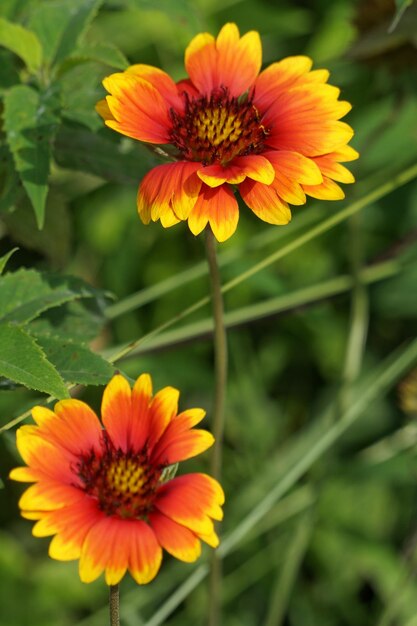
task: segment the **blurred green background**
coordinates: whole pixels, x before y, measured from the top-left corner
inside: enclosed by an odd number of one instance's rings
[[[225,298],[227,312],[236,312],[236,325],[229,332],[230,364],[223,482],[227,497],[222,533],[231,533],[283,479],[289,481],[249,532],[225,550],[223,596],[225,626],[417,626],[417,425],[411,411],[404,412],[396,381],[407,373],[400,371],[341,435],[292,481],[290,471],[321,445],[327,433],[366,393],[376,376],[389,369],[384,360],[415,337],[417,316],[417,183],[413,181],[370,203],[356,215],[277,261],[230,291]],[[262,36],[265,65],[292,54],[310,54],[316,67],[330,68],[331,80],[354,106],[346,121],[356,130],[352,144],[362,155],[352,166],[358,184],[346,187],[347,201],[331,203],[310,200],[305,207],[294,207],[292,224],[278,228],[261,223],[242,205],[237,235],[219,247],[223,280],[228,281],[417,162],[417,5],[411,3],[396,26],[391,23],[403,3],[386,0],[283,1],[263,0],[107,0],[98,5],[85,30],[84,45],[114,44],[131,63],[147,63],[161,67],[177,79],[184,77],[183,54],[188,41],[200,31],[216,33],[226,21],[236,21],[242,33],[255,28]],[[7,171],[0,180],[0,256],[16,245],[19,249],[6,266],[10,270],[27,267],[76,275],[109,295],[82,337],[94,339],[94,350],[105,351],[141,337],[208,293],[202,238],[194,238],[183,223],[165,231],[159,223],[144,227],[136,215],[137,182],[156,161],[152,154],[105,128],[92,107],[103,94],[101,79],[116,69],[90,59],[69,66],[58,80],[63,104],[62,124],[56,138],[44,229],[39,231],[26,197],[9,192]],[[47,558],[48,540],[32,539],[30,522],[19,519],[17,501],[23,487],[6,479],[10,468],[18,464],[13,429],[2,433],[0,467],[4,487],[0,493],[0,626],[95,626],[106,623],[107,590],[102,579],[88,586],[79,582],[76,563],[58,563]],[[210,427],[213,379],[211,335],[204,321],[211,314],[208,306],[116,365],[132,379],[145,370],[152,373],[156,389],[169,384],[181,389],[181,407],[202,406],[208,411],[206,427]],[[149,587],[139,588],[127,577],[121,584],[123,626],[204,625],[208,594],[203,579],[209,550],[199,565],[184,565],[165,556],[161,574]],[[42,23],[45,7],[60,9],[66,0],[1,0],[0,16],[26,26]],[[43,397],[27,389],[0,387],[0,424],[4,425]],[[26,79],[20,59],[0,46],[0,92]],[[177,597],[174,610],[164,612],[165,603],[186,579],[193,591]],[[82,389],[79,394],[98,410],[102,387]],[[362,267],[382,267],[380,279],[366,283]],[[207,469],[207,455],[183,465],[183,471]],[[147,290],[170,279],[171,283],[155,297]],[[143,295],[131,311],[126,298],[138,291]],[[329,281],[346,276],[342,288],[333,292]],[[197,271],[192,281],[181,273],[191,268]],[[295,293],[294,301],[274,300]],[[259,302],[261,310],[245,309]],[[417,383],[408,387],[417,396]]]

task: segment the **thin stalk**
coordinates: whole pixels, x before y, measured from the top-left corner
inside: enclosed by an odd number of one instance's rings
[[[209,270],[214,329],[215,389],[213,411],[212,430],[215,440],[211,456],[211,474],[216,480],[220,480],[221,476],[224,423],[224,410],[227,380],[227,341],[224,320],[224,310],[219,269],[216,252],[216,242],[211,229],[207,228],[205,234],[206,252]],[[209,611],[208,622],[209,626],[219,626],[221,613],[221,562],[216,553],[212,553],[209,592]]]
[[[349,240],[351,271],[353,282],[350,319],[350,326],[346,350],[341,389],[338,400],[338,414],[341,415],[349,405],[351,398],[352,385],[360,374],[367,336],[369,321],[369,302],[368,293],[362,277],[363,249],[363,241],[360,214],[354,214],[349,221]]]
[[[119,589],[119,585],[111,585],[109,588],[109,608],[110,622],[110,626],[120,626],[120,612]]]

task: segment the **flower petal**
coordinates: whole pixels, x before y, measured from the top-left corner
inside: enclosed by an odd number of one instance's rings
[[[106,119],[106,125],[120,133],[139,140],[152,143],[168,143],[171,126],[169,115],[169,104],[154,86],[149,81],[125,72],[112,74],[103,80],[103,85],[111,95],[107,97],[107,104],[114,119]]]
[[[128,569],[138,584],[148,583],[154,578],[159,569],[162,558],[162,551],[150,526],[141,520],[123,520],[116,517],[106,517],[92,527],[83,544],[79,565],[80,577],[83,582],[92,582],[104,571],[107,585],[114,585],[118,583]]]
[[[104,121],[109,120],[115,120],[115,119],[109,108],[106,98],[104,98],[96,103],[95,108],[96,112],[101,116]]]
[[[96,502],[85,496],[81,502],[77,505],[72,505],[51,513],[35,525],[32,533],[36,536],[42,536],[57,533],[50,543],[49,550],[49,556],[54,559],[63,561],[79,559],[85,537],[92,527],[106,516],[97,507]]]
[[[201,545],[196,535],[188,529],[162,514],[156,512],[149,515],[149,521],[152,528],[155,533],[157,540],[162,547],[173,556],[178,559],[185,562],[193,562],[201,555]]]
[[[261,219],[266,222],[277,225],[286,225],[291,219],[291,212],[286,202],[282,200],[274,183],[270,186],[250,180],[245,180],[239,187],[239,191],[244,201],[255,214]]]
[[[204,185],[201,191],[196,204],[191,212],[188,220],[189,228],[194,235],[198,235],[206,226],[208,221],[216,238],[219,242],[227,240],[236,230],[239,217],[238,205],[233,193],[229,187],[224,185],[214,189]]]
[[[22,495],[19,501],[19,507],[24,511],[50,511],[62,508],[67,505],[73,504],[78,502],[82,493],[80,489],[54,481],[43,481],[30,486]]]
[[[92,409],[85,403],[76,399],[66,399],[57,403],[54,408],[54,412],[47,410],[42,407],[36,407],[31,411],[35,419],[40,425],[37,434],[50,442],[52,445],[57,446],[62,450],[77,456],[84,451],[93,449],[100,450],[101,434],[101,426],[98,418]]]
[[[224,87],[228,89],[231,96],[239,96],[250,88],[258,75],[262,61],[262,52],[259,34],[254,31],[248,32],[241,39],[236,24],[229,23],[222,28],[216,40],[207,33],[197,35],[190,43],[185,54],[185,66],[192,82],[202,94],[208,95],[214,90]]]
[[[213,530],[214,531],[209,534],[203,534],[199,533],[198,535],[199,539],[200,539],[213,548],[217,548],[219,544],[219,538],[215,531]]]
[[[133,388],[131,398],[131,412],[132,418],[130,427],[131,433],[130,443],[134,451],[140,451],[143,447],[148,436],[149,426],[149,407],[152,397],[152,381],[149,374],[143,373],[136,381]]]
[[[179,219],[186,219],[196,202],[202,182],[195,173],[202,166],[198,163],[180,161],[176,163],[165,164],[156,167],[146,174],[140,185],[137,198],[139,215],[144,223],[148,224],[152,218],[153,222],[159,219],[163,220],[164,216],[170,216],[174,213]]]
[[[132,539],[129,548],[129,570],[135,581],[139,584],[146,584],[152,580],[157,574],[161,564],[162,558],[162,550],[153,531],[149,525],[144,522],[136,521],[133,525]]]
[[[204,167],[197,172],[199,178],[212,188],[217,187],[226,182],[230,184],[239,184],[247,177],[269,185],[275,178],[275,172],[270,162],[263,155],[249,155],[235,158],[227,165],[213,165]]]
[[[172,387],[165,387],[155,394],[149,408],[149,427],[147,441],[151,451],[153,447],[162,435],[170,422],[178,412],[179,391]]]
[[[346,184],[355,182],[355,179],[352,173],[345,167],[333,159],[331,154],[313,158],[319,167],[323,175],[336,181],[341,182]]]
[[[131,390],[129,383],[122,375],[115,375],[106,387],[103,394],[101,409],[102,420],[107,432],[116,448],[121,448],[124,452],[128,451],[131,441],[130,432],[131,434],[132,413]]]
[[[190,474],[177,477],[161,486],[156,495],[155,507],[165,515],[180,524],[199,534],[210,535],[213,531],[213,524],[210,518],[221,520],[222,516],[221,506],[224,501],[224,495],[219,483],[205,474]]]
[[[40,477],[40,473],[33,469],[28,467],[18,467],[11,470],[9,474],[9,478],[16,481],[23,482],[34,482],[38,481]]]
[[[164,71],[154,66],[143,64],[135,64],[126,69],[126,73],[131,74],[135,76],[148,81],[171,106],[180,111],[183,111],[183,100],[180,98],[177,86],[173,79]]]
[[[310,196],[318,199],[327,200],[340,200],[344,198],[345,194],[343,190],[332,180],[326,176],[323,177],[323,182],[319,185],[314,186],[304,185],[303,188],[306,194]]]
[[[165,466],[173,464],[177,462],[186,460],[203,452],[213,445],[214,441],[213,435],[207,431],[198,429],[185,431],[177,431],[175,427],[174,419],[168,426],[155,448],[152,459],[155,464],[161,464]]]
[[[31,467],[18,469],[27,471],[15,471],[11,473],[10,477],[15,480],[25,480],[24,476],[32,475],[37,480],[44,478],[61,481],[68,484],[79,482],[71,467],[74,460],[73,455],[64,454],[67,452],[60,447],[55,445],[43,437],[39,427],[27,425],[18,429],[16,435],[16,442],[19,452],[26,464]]]
[[[300,55],[288,57],[278,62],[272,64],[260,73],[255,83],[254,90],[254,102],[255,106],[264,111],[275,101],[277,90],[287,88],[294,84],[300,76],[305,76],[310,70],[312,65],[312,61],[309,57]]]
[[[266,158],[270,161],[274,168],[276,173],[281,173],[287,178],[301,184],[307,184],[314,185],[322,183],[322,175],[320,170],[314,159],[308,158],[296,152],[292,151],[277,150],[275,151],[269,151],[265,152]]]
[[[240,34],[236,24],[228,23],[221,30],[217,38],[216,45],[218,55],[217,60],[218,66],[217,70],[218,86],[226,86],[232,96],[239,96],[248,90],[253,84],[260,70],[262,62],[262,50],[260,38],[258,32],[254,31],[250,31],[240,38]]]

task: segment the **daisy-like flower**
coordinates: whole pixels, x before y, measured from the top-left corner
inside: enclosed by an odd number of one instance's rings
[[[24,492],[19,503],[23,517],[38,521],[32,529],[35,536],[53,536],[48,555],[57,560],[78,560],[81,581],[92,582],[104,572],[107,585],[116,585],[128,570],[137,583],[144,584],[152,580],[158,572],[162,558],[162,548],[181,561],[191,562],[197,559],[201,550],[201,540],[216,548],[218,544],[212,521],[222,519],[223,490],[215,480],[202,473],[183,475],[164,482],[167,467],[198,454],[211,446],[214,440],[210,432],[191,428],[206,415],[202,409],[190,409],[178,414],[179,391],[168,386],[153,396],[150,375],[144,374],[138,378],[132,391],[125,377],[115,375],[104,391],[102,406],[102,425],[93,410],[84,402],[74,399],[59,401],[52,410],[38,406],[32,410],[36,425],[26,425],[17,430],[17,447],[27,466],[13,469],[9,477],[15,480],[35,483]]]
[[[259,218],[272,224],[287,224],[291,218],[290,205],[303,205],[307,195],[324,200],[338,200],[345,196],[337,182],[350,183],[354,181],[352,174],[340,163],[358,158],[358,153],[347,145],[353,135],[351,127],[339,120],[352,108],[349,103],[338,99],[341,90],[327,83],[329,72],[323,69],[311,71],[312,60],[305,56],[289,57],[271,65],[261,72],[262,52],[259,34],[253,30],[241,37],[235,23],[224,25],[216,39],[208,33],[198,34],[185,51],[185,67],[189,78],[175,83],[163,70],[143,64],[133,65],[122,73],[115,73],[104,79],[103,84],[110,95],[98,103],[97,109],[109,127],[124,135],[152,144],[169,144],[174,161],[154,168],[142,179],[138,194],[138,210],[143,223],[160,220],[164,228],[186,219],[193,234],[198,235],[209,223],[218,242],[228,239],[237,227],[239,212],[234,192],[237,187],[243,200]]]

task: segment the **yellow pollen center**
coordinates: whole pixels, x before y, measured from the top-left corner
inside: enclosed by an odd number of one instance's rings
[[[215,163],[226,165],[236,157],[252,154],[260,154],[264,150],[266,139],[271,131],[262,124],[261,117],[251,98],[241,99],[230,97],[228,90],[223,87],[214,91],[208,96],[193,98],[184,93],[184,111],[180,113],[171,108],[170,113],[172,125],[170,141],[178,149],[182,159],[201,162],[205,165],[211,165]]]
[[[126,458],[120,458],[111,463],[107,471],[107,483],[109,488],[122,495],[129,493],[132,494],[138,494],[142,489],[146,480],[145,472],[142,466],[137,464],[134,459]]]
[[[194,122],[199,139],[203,141],[207,141],[213,146],[218,146],[227,140],[234,143],[241,136],[241,122],[237,114],[231,114],[223,108],[217,108],[210,110],[201,110],[194,120]]]

